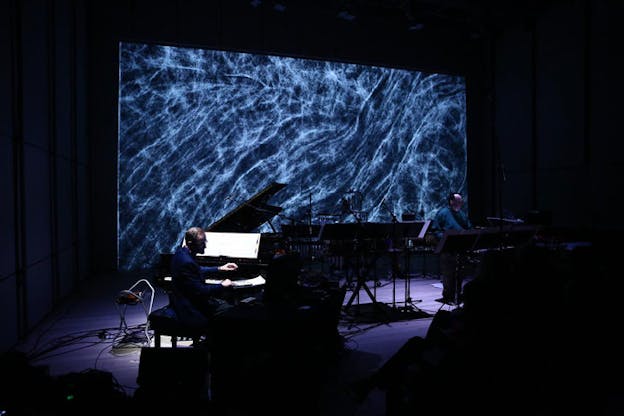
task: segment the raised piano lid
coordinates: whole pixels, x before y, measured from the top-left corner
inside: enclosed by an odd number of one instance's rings
[[[276,215],[282,211],[281,207],[272,206],[267,204],[268,199],[286,186],[286,184],[274,182],[269,185],[220,219],[205,229],[205,231],[216,232],[252,232]]]

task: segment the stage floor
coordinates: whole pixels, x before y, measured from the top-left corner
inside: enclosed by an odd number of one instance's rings
[[[320,407],[323,415],[384,415],[384,393],[374,390],[364,402],[357,403],[348,393],[348,384],[376,370],[412,336],[424,336],[437,310],[454,308],[435,301],[441,294],[441,285],[436,276],[412,276],[407,279],[388,274],[371,280],[361,280],[360,292],[353,294],[357,281],[350,283],[343,273],[334,271],[333,276],[346,290],[337,330],[343,343],[330,367],[330,375],[321,387]],[[73,297],[55,312],[15,349],[28,355],[31,365],[45,367],[52,378],[95,369],[111,373],[115,382],[127,396],[132,397],[137,388],[137,378],[142,347],[153,346],[152,331],[145,332],[146,312],[150,305],[131,305],[122,310],[115,300],[121,290],[127,290],[142,279],[152,281],[149,275],[133,274],[120,272],[97,278],[86,284],[80,294]],[[155,285],[152,311],[166,305],[168,301],[167,294]],[[191,341],[186,340],[178,342],[178,348],[191,348]],[[165,349],[171,346],[170,338],[165,336],[161,344]],[[128,327],[125,331],[120,328],[122,316]],[[287,332],[293,328],[283,328]]]

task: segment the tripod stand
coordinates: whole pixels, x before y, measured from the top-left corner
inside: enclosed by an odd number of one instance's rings
[[[352,307],[354,300],[359,306],[359,295],[362,288],[372,301],[374,308],[382,311],[376,298],[376,294],[368,286],[366,282],[368,274],[367,271],[371,269],[370,264],[362,263],[371,258],[370,247],[364,242],[371,240],[361,238],[368,235],[367,227],[358,220],[358,223],[346,223],[324,224],[319,235],[319,239],[323,241],[338,241],[336,245],[343,248],[338,254],[344,257],[354,259],[355,281],[355,286],[349,299],[344,308],[346,312]],[[345,241],[352,241],[352,247],[345,249]],[[374,262],[375,257],[372,256]]]
[[[355,267],[356,273],[356,284],[350,297],[344,308],[346,312],[351,306],[354,300],[357,299],[357,303],[359,306],[359,298],[360,290],[363,289],[369,297],[375,307],[377,307],[376,293],[375,295],[366,284],[366,276],[368,275],[362,273],[362,266],[360,262],[362,257],[363,251],[361,247],[358,247],[359,244],[357,239],[354,240],[355,246],[355,253],[356,263]]]
[[[410,271],[411,267],[410,264],[410,260],[414,250],[413,240],[409,237],[406,237],[405,241],[407,241],[407,246],[405,249],[405,263],[404,284],[404,304],[403,308],[399,308],[405,311],[411,311],[418,308],[413,304],[422,302],[422,299],[417,299],[415,300],[411,298],[411,292]],[[429,221],[423,223],[425,228],[424,234],[429,225]]]

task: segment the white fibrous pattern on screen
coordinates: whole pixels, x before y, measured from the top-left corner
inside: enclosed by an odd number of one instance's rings
[[[465,192],[467,165],[465,82],[462,76],[431,74],[410,70],[234,52],[129,43],[120,43],[118,209],[119,267],[125,270],[152,266],[160,252],[171,252],[188,226],[209,226],[274,181],[288,185],[270,198],[270,204],[283,209],[271,224],[317,222],[325,213],[339,221],[354,222],[354,217],[341,211],[341,200],[353,201],[360,219],[372,222],[390,222],[392,214],[415,213],[418,219],[427,219],[443,202],[449,190]],[[255,232],[271,231],[266,224]]]

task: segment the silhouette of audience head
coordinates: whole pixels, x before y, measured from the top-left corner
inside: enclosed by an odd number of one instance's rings
[[[294,253],[278,254],[271,260],[267,269],[267,281],[265,286],[264,299],[265,303],[272,305],[280,305],[291,304],[296,302],[299,289],[299,276],[302,266],[302,262],[300,256]]]

